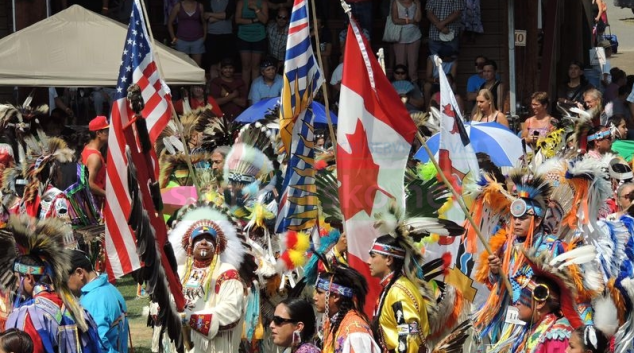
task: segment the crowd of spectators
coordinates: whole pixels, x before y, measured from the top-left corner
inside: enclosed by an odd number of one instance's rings
[[[536,130],[541,135],[550,129],[550,120],[560,118],[556,105],[575,106],[592,110],[597,124],[605,124],[609,118],[619,119],[634,133],[632,94],[633,77],[618,68],[611,68],[608,63],[592,68],[577,60],[570,63],[567,79],[552,95],[537,91],[532,97],[523,124],[514,124],[507,119],[509,92],[499,73],[497,62],[482,55],[475,56],[473,75],[469,77],[465,87],[459,87],[454,79],[468,69],[458,66],[461,42],[472,42],[474,34],[484,32],[480,17],[480,1],[473,0],[347,0],[365,36],[373,47],[384,47],[386,51],[387,72],[409,112],[427,111],[439,105],[439,69],[432,60],[435,54],[443,60],[442,67],[456,96],[459,108],[467,119],[486,122],[497,122],[515,129],[530,143]],[[184,99],[193,108],[210,103],[230,119],[234,119],[249,106],[265,99],[279,96],[282,88],[285,53],[293,0],[167,0],[165,12],[168,41],[174,48],[187,54],[207,72],[208,85],[184,88],[172,87],[177,112],[182,112]],[[332,109],[336,110],[343,73],[343,56],[347,30],[347,17],[341,12],[341,30],[333,31],[327,26],[333,24],[332,14],[338,11],[330,1],[317,1],[316,23],[310,20],[310,33],[313,52],[321,54],[322,69],[325,75]],[[49,89],[49,106],[72,125],[85,123],[94,115],[109,114],[113,93],[112,88],[100,87],[92,89]],[[377,36],[380,21],[393,24],[400,33],[399,41],[388,41]],[[599,73],[588,77],[589,70],[595,69]],[[599,23],[607,20],[598,12]]]

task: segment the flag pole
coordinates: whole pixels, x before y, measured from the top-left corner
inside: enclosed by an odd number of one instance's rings
[[[183,145],[186,162],[197,194],[197,198],[201,198],[202,194],[200,190],[201,188],[192,163],[189,151],[188,143],[185,139],[183,128],[172,103],[170,102],[169,106],[171,107],[172,119],[177,127],[181,142]],[[148,32],[151,41],[154,54],[159,52],[155,50],[156,46],[152,30],[147,18],[149,18],[147,13],[144,0],[139,0],[142,9],[144,18]],[[160,76],[164,78],[161,62],[158,55],[154,55],[155,60]]]
[[[429,148],[419,131],[416,131],[416,137],[429,156],[429,159],[433,164],[444,183],[451,192],[453,197],[458,203],[470,224],[473,228],[484,247],[489,254],[494,254],[491,248],[473,219],[461,195],[460,196],[442,171],[434,155]],[[499,274],[508,292],[511,293],[513,292],[511,284],[503,269],[500,267]]]
[[[336,136],[334,130],[332,121],[330,113],[328,92],[327,87],[327,79],[325,76],[321,86],[324,96],[325,109],[329,130],[330,135],[333,146],[337,146]],[[317,27],[317,21],[315,0],[311,0],[312,15],[314,27],[315,39],[317,54],[317,58],[319,66],[323,70],[323,64],[321,54],[321,48],[319,38],[319,31]],[[337,148],[333,148],[335,158],[336,158]]]

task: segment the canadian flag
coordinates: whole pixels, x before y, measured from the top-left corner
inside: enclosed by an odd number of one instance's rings
[[[376,214],[386,214],[390,205],[395,202],[404,209],[404,173],[416,127],[408,112],[371,51],[366,50],[370,47],[354,21],[350,21],[344,55],[343,72],[339,105],[339,121],[337,135],[337,176],[340,183],[339,194],[348,242],[349,265],[363,274],[370,284],[370,292],[366,301],[365,312],[371,315],[380,291],[379,279],[371,279],[369,269],[366,263],[373,240],[381,234],[373,227]]]

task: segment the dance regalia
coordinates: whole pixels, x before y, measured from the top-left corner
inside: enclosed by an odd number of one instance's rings
[[[547,314],[540,322],[535,324],[528,334],[525,350],[526,353],[564,353],[568,347],[568,342],[573,329],[568,320],[564,317],[559,318],[553,314]]]
[[[379,339],[383,352],[400,352],[415,353],[419,351],[419,347],[424,344],[425,338],[429,333],[429,326],[426,305],[419,291],[416,287],[407,277],[403,276],[399,277],[389,289],[385,293],[385,287],[390,281],[394,274],[392,273],[381,281],[384,288],[381,294],[378,308],[382,308],[380,313],[374,313],[379,315]]]
[[[5,329],[16,328],[27,333],[32,339],[34,346],[33,353],[100,353],[99,339],[94,321],[85,313],[89,329],[86,333],[80,331],[71,312],[67,310],[59,296],[44,285],[37,285],[34,289],[34,297],[19,307],[14,309],[7,319]]]
[[[227,263],[219,262],[211,267],[207,264],[198,264],[190,259],[187,264],[179,269],[179,275],[183,280],[183,291],[190,304],[186,313],[190,314],[187,324],[191,329],[191,338],[194,345],[194,352],[222,352],[229,353],[238,351],[241,339],[244,302],[244,286],[235,267]]]
[[[337,332],[329,332],[323,343],[322,353],[379,353],[379,349],[374,340],[370,326],[366,322],[358,312],[351,310],[346,313],[339,326]],[[337,314],[329,320],[332,324],[337,318]]]
[[[537,254],[547,252],[553,257],[563,253],[564,249],[561,242],[552,234],[544,234],[540,232],[534,235],[533,244],[526,244],[515,237],[509,238],[503,231],[493,236],[490,243],[493,252],[497,254],[501,259],[505,259],[505,255],[509,246],[511,247],[507,262],[503,260],[502,269],[507,275],[514,291],[509,295],[499,276],[491,273],[488,266],[488,261],[481,258],[481,266],[476,277],[481,282],[491,289],[491,294],[487,301],[477,314],[476,325],[480,325],[481,337],[489,335],[492,342],[496,342],[504,324],[505,308],[519,299],[523,285],[533,277],[533,271],[530,265],[523,260],[521,247],[536,249]],[[486,252],[483,256],[487,256]]]

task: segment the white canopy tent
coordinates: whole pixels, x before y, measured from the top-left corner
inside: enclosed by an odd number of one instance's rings
[[[118,22],[85,9],[77,4],[59,13],[10,35],[0,40],[0,85],[44,87],[69,87],[116,86],[127,27]],[[198,67],[191,58],[164,45],[157,42],[154,51],[156,60],[160,62],[164,80],[171,85],[180,85],[203,84],[205,80],[204,70]]]

